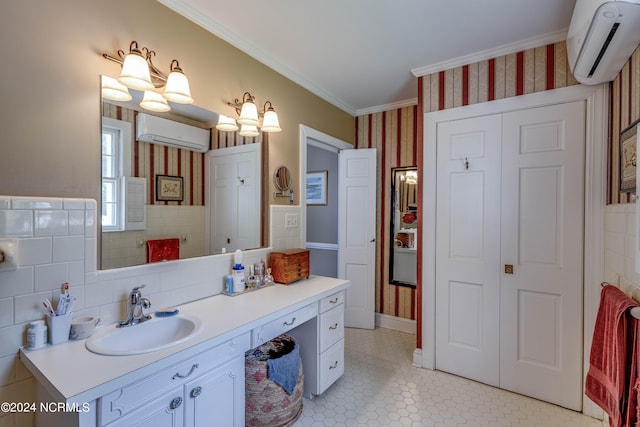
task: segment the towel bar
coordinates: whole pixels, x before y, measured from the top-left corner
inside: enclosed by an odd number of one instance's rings
[[[630,309],[630,313],[634,318],[639,319],[640,319],[640,307],[633,307]],[[601,285],[601,287],[603,287],[607,285],[616,286],[606,282],[602,282]]]

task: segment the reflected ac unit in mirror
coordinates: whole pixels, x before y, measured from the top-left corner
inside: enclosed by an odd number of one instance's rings
[[[210,131],[193,126],[162,118],[143,113],[137,113],[136,140],[185,149],[193,151],[204,152],[208,151],[210,136]]]

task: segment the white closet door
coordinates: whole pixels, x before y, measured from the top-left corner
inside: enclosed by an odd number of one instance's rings
[[[584,175],[584,101],[570,103],[507,113],[503,115],[502,210],[501,232],[502,249],[500,387],[577,410],[581,410],[582,394],[582,319]],[[505,274],[504,265],[513,265],[513,274]]]
[[[250,249],[260,247],[260,208],[261,204],[260,185],[261,168],[260,159],[260,143],[212,150],[207,153],[207,187],[206,191],[207,221],[206,225],[207,231],[209,254],[220,254],[223,247],[229,252],[238,249]]]
[[[436,310],[436,368],[580,411],[582,399],[582,317],[584,205],[584,101],[448,122],[438,125],[437,165]]]
[[[500,221],[500,172],[501,114],[486,117],[467,119],[438,124],[437,174],[436,287],[436,368],[495,386],[499,385],[499,282],[500,242],[498,233]]]

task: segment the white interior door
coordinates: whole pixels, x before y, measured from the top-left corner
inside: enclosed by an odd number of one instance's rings
[[[502,252],[502,265],[513,265],[512,274],[502,271],[501,288],[501,326],[500,387],[577,410],[582,408],[582,332],[583,246],[585,106],[583,100],[569,103],[508,113],[503,117],[502,206],[501,238]]]
[[[500,243],[497,233],[500,221],[500,172],[501,114],[491,116],[446,122],[438,125],[437,177],[436,296],[436,368],[495,386],[499,386],[499,281]]]
[[[338,203],[339,207],[338,222],[338,277],[349,280],[351,284],[346,293],[345,310],[345,326],[371,329],[375,328],[375,265],[376,201],[376,149],[354,149],[341,151],[338,157],[339,178]]]
[[[436,258],[436,368],[578,410],[582,400],[582,316],[584,205],[584,101],[577,101],[558,105],[441,123],[438,127],[437,157]]]
[[[208,239],[209,254],[219,254],[223,248],[230,251],[260,247],[260,180],[261,174],[260,143],[251,144],[214,150],[207,153],[206,164],[207,183],[206,196],[206,232]]]

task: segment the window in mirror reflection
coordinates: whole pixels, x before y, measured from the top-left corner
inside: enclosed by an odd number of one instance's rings
[[[125,174],[125,165],[131,161],[125,158],[128,152],[126,141],[130,140],[130,125],[125,122],[113,119],[103,118],[102,137],[102,230],[106,232],[123,230],[125,225],[123,216],[124,204],[123,178]]]
[[[390,239],[391,243],[389,259],[389,280],[391,284],[411,287],[415,287],[417,270],[417,197],[417,169],[414,165],[409,167],[402,167],[392,168],[391,179],[391,208]]]

